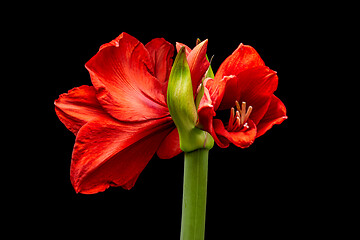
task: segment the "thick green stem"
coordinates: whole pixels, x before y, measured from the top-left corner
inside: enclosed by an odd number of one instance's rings
[[[206,199],[207,195],[208,164],[208,157],[209,149],[199,149],[191,152],[185,153],[184,168],[183,202],[182,211],[181,240],[204,240],[205,232]]]

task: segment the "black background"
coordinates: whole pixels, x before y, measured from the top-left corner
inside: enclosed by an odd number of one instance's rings
[[[194,48],[196,38],[209,39],[208,56],[215,55],[212,64],[214,71],[242,43],[253,46],[270,68],[278,72],[279,86],[275,93],[287,107],[289,119],[282,124],[274,127],[247,149],[241,149],[231,146],[225,150],[216,146],[210,151],[206,235],[206,239],[239,239],[246,236],[250,239],[265,236],[290,238],[308,235],[311,230],[319,227],[318,217],[323,216],[323,199],[319,197],[327,186],[318,174],[320,163],[315,161],[317,147],[306,126],[308,102],[303,100],[305,86],[309,83],[308,73],[302,70],[309,67],[310,61],[304,62],[309,50],[305,43],[313,40],[302,17],[304,13],[276,6],[249,7],[241,6],[187,6],[175,4],[171,7],[142,5],[140,12],[135,6],[118,8],[104,5],[64,11],[47,31],[51,35],[43,43],[49,49],[47,69],[49,79],[46,100],[46,122],[51,123],[51,128],[47,131],[44,144],[50,153],[40,163],[45,169],[37,177],[40,183],[33,187],[33,191],[41,194],[40,202],[45,213],[43,220],[54,223],[47,226],[59,234],[68,233],[83,238],[97,234],[103,239],[109,236],[120,239],[178,239],[180,234],[183,166],[183,154],[168,160],[162,160],[154,156],[139,178],[134,188],[129,191],[118,188],[111,188],[102,193],[91,195],[76,194],[71,185],[69,177],[71,155],[75,136],[64,127],[55,114],[53,103],[58,96],[77,86],[90,85],[90,78],[84,65],[98,50],[99,46],[110,41],[123,32],[127,32],[145,44],[154,38],[162,37],[171,43],[182,42]]]

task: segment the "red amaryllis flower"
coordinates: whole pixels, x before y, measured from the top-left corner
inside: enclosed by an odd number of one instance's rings
[[[278,77],[276,72],[267,67],[255,49],[250,46],[241,44],[221,65],[214,78],[207,78],[204,82],[205,92],[198,109],[199,122],[199,126],[210,133],[219,147],[226,148],[231,143],[242,148],[248,147],[253,143],[256,138],[261,136],[275,124],[280,124],[287,118],[285,105],[273,94],[277,88],[278,84]],[[191,54],[191,49],[187,47],[187,53]],[[184,44],[177,44],[178,49]],[[224,113],[228,116],[223,117]]]
[[[102,45],[98,53],[85,64],[90,74],[93,86],[82,86],[71,90],[66,94],[62,94],[55,102],[55,109],[58,116],[65,126],[76,135],[76,139],[72,156],[70,175],[71,181],[76,192],[90,194],[103,191],[110,186],[120,186],[126,189],[132,188],[139,175],[152,157],[156,151],[160,158],[171,158],[180,153],[178,134],[167,107],[166,98],[167,82],[171,69],[174,47],[162,38],[154,39],[144,46],[137,39],[123,32],[121,35],[109,43]]]

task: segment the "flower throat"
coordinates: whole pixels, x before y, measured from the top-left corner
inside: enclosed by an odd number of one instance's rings
[[[234,108],[231,108],[229,121],[227,127],[226,127],[229,132],[236,132],[240,131],[244,128],[249,128],[247,121],[254,107],[250,106],[246,110],[246,102],[242,102],[241,107],[238,101],[235,101],[236,109],[236,113]]]

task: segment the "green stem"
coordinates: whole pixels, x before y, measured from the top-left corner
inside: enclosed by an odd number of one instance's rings
[[[185,153],[184,168],[183,202],[182,211],[181,240],[204,240],[205,232],[206,199],[207,195],[208,164],[208,157],[209,149],[199,149],[191,152]]]

